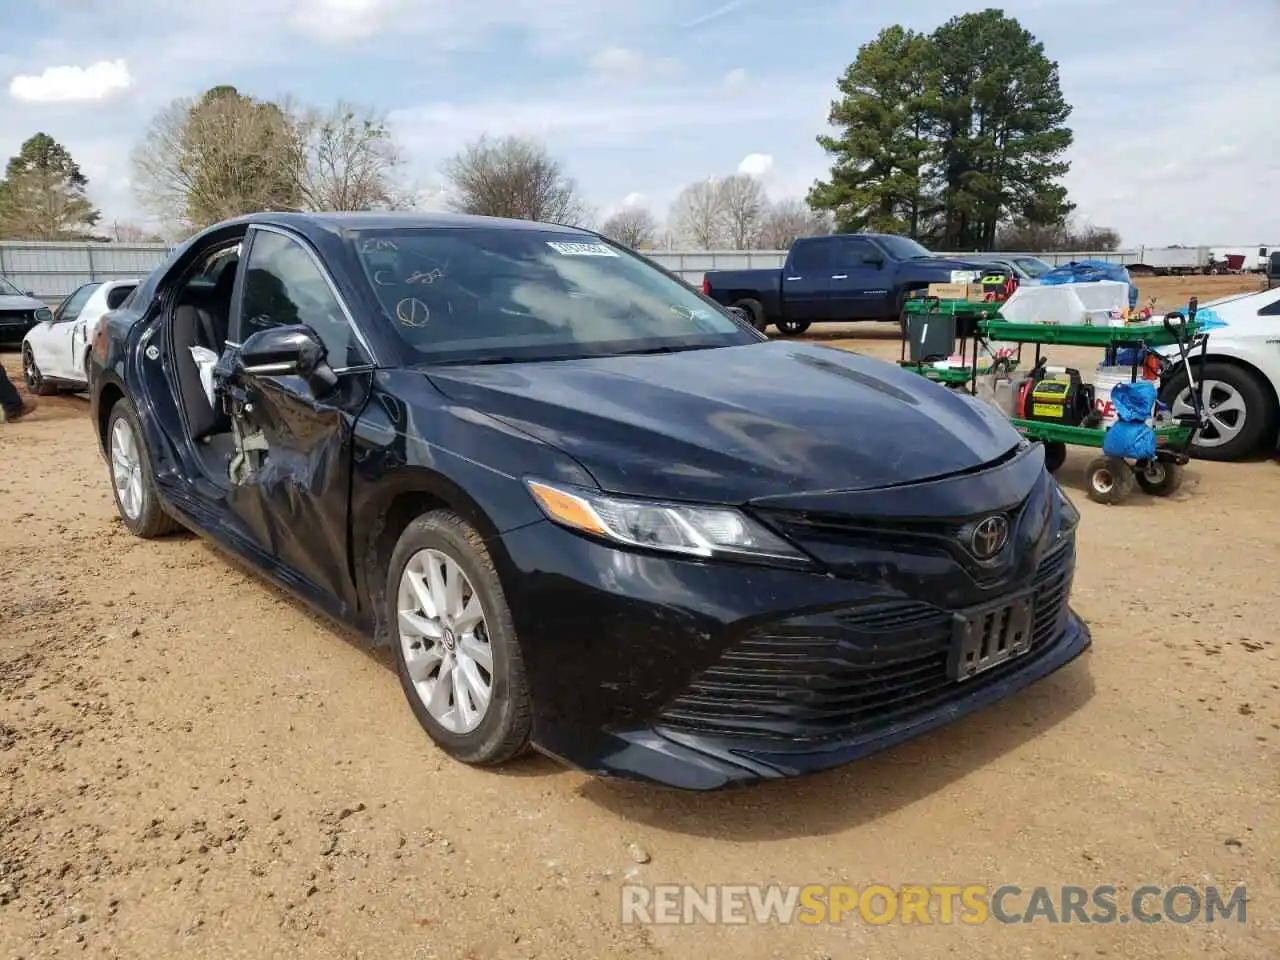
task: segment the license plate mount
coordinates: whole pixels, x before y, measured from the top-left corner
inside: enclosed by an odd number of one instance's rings
[[[963,682],[1026,653],[1030,649],[1034,617],[1033,592],[1028,592],[954,614],[952,637],[947,669],[949,678],[957,682]]]

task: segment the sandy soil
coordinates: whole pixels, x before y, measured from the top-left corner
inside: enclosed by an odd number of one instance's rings
[[[579,958],[605,957],[864,958],[1273,958],[1280,955],[1280,807],[1280,598],[1270,584],[1280,556],[1280,467],[1274,462],[1195,465],[1177,497],[1102,508],[1081,497],[1081,558],[1073,602],[1095,631],[1094,651],[1027,692],[936,734],[839,772],[725,795],[696,796],[604,783],[536,757],[503,772],[477,772],[448,761],[415,725],[390,666],[191,535],[144,543],[121,531],[81,397],[59,397],[25,422],[0,427],[0,944],[0,957]],[[619,923],[619,886],[629,876],[649,883],[970,883],[1036,885],[1249,884],[1247,924],[886,925],[630,927]],[[853,346],[884,354],[897,348],[869,330]],[[1063,475],[1070,484],[1087,453],[1075,451]]]

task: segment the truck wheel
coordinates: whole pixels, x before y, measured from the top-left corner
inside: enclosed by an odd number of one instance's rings
[[[787,336],[798,336],[804,333],[811,325],[811,321],[802,321],[786,320],[777,323],[776,325],[780,332]]]
[[[765,316],[763,306],[758,300],[750,299],[742,299],[732,305],[745,311],[751,319],[751,323],[757,330],[764,332],[768,326],[768,322]]]

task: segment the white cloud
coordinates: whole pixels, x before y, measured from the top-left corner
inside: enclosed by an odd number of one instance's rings
[[[668,58],[651,58],[631,49],[615,45],[604,48],[593,55],[589,61],[591,68],[597,73],[606,78],[653,78],[674,73],[678,66],[675,60]]]
[[[622,206],[627,208],[643,206],[645,201],[644,195],[638,192],[631,192],[623,199]]]
[[[127,90],[133,85],[134,80],[124,59],[98,61],[86,67],[70,66],[50,66],[38,75],[18,75],[13,78],[9,87],[10,96],[17,101],[28,103],[59,103],[103,101]]]
[[[760,153],[751,153],[744,157],[739,164],[737,172],[756,178],[764,178],[772,169],[775,161],[771,155]]]
[[[644,65],[644,59],[639,53],[620,46],[611,46],[593,55],[590,61],[592,68],[600,72],[614,74],[631,74],[638,73]]]
[[[727,72],[722,79],[721,83],[725,87],[731,89],[736,89],[745,86],[748,80],[748,72],[743,68],[736,68]]]
[[[750,0],[730,0],[685,24],[683,29],[692,29],[727,15],[745,6]]]
[[[335,43],[361,40],[379,34],[388,23],[393,5],[389,0],[293,0],[289,21],[290,26],[298,32],[324,42]]]

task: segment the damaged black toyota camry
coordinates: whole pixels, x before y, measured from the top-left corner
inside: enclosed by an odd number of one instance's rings
[[[310,604],[392,650],[407,701],[432,740],[460,762],[495,765],[531,747],[594,773],[702,790],[817,771],[854,760],[947,723],[1065,666],[1090,645],[1089,631],[1069,607],[1078,514],[1044,466],[1042,446],[1027,444],[995,410],[876,359],[797,341],[771,341],[655,264],[590,232],[548,224],[446,215],[260,213],[210,227],[179,247],[98,330],[90,367],[94,420],[124,526],[142,538],[190,527]]]

